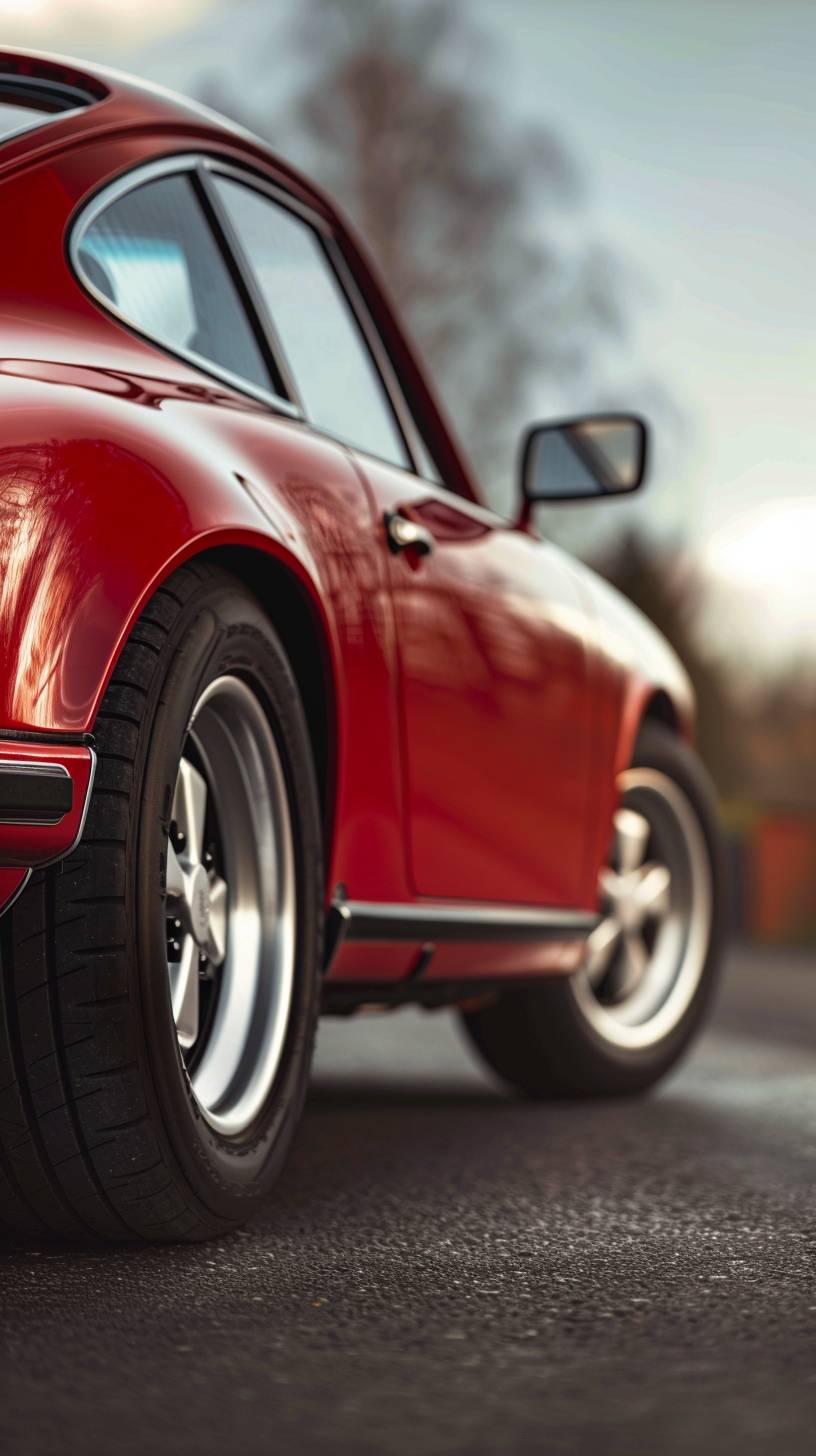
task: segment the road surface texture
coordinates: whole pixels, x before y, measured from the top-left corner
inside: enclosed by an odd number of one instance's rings
[[[313,1090],[301,1136],[277,1196],[250,1229],[212,1245],[155,1249],[0,1247],[0,1448],[5,1456],[90,1452],[247,1456],[307,1453],[582,1453],[811,1456],[816,1448],[816,957],[734,953],[713,1025],[693,1055],[654,1097],[631,1104],[536,1106],[508,1098],[473,1061],[448,1013],[406,1013],[323,1024]]]

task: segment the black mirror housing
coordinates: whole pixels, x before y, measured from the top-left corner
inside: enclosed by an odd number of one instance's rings
[[[646,423],[636,415],[604,414],[537,425],[530,428],[524,437],[521,460],[521,488],[526,518],[532,505],[539,502],[564,503],[628,494],[638,489],[643,481],[647,466],[648,434]]]

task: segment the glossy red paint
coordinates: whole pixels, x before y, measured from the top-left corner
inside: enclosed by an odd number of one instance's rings
[[[479,503],[478,489],[417,359],[359,242],[325,197],[248,135],[177,99],[98,71],[91,82],[105,97],[80,115],[66,116],[0,147],[0,194],[5,216],[19,220],[0,234],[0,728],[54,744],[53,735],[91,735],[105,686],[132,625],[156,586],[189,556],[212,552],[259,589],[274,615],[297,597],[311,626],[301,650],[317,662],[327,725],[326,904],[340,885],[352,900],[412,904],[423,898],[595,909],[598,870],[609,836],[616,783],[649,703],[660,692],[685,726],[691,714],[687,683],[657,639],[627,624],[587,573],[535,534],[501,521]],[[413,415],[445,483],[442,487],[354,451],[138,337],[98,307],[73,275],[65,250],[72,219],[99,188],[149,160],[193,152],[227,159],[287,191],[328,224],[373,320]],[[338,980],[398,978],[411,972],[416,947],[342,946],[330,973]],[[399,510],[432,532],[437,548],[430,558],[389,553],[382,515]],[[520,948],[498,944],[478,947],[479,974],[517,973]],[[447,946],[434,973],[465,974],[467,957]]]
[[[436,544],[432,556],[389,555],[387,565],[398,648],[411,883],[417,896],[571,906],[583,904],[586,827],[593,744],[587,656],[589,631],[578,588],[556,555],[544,545],[468,501],[449,497],[393,468],[368,460],[363,464],[380,513],[398,511],[430,529]]]

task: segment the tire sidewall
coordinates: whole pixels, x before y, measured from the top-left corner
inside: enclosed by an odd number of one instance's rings
[[[315,780],[308,735],[294,680],[282,649],[266,617],[242,588],[227,581],[213,589],[212,581],[187,604],[173,630],[166,673],[159,673],[144,719],[136,779],[139,807],[133,827],[135,841],[129,860],[136,869],[131,884],[135,961],[144,1037],[159,1114],[170,1149],[193,1191],[217,1217],[230,1220],[246,1216],[246,1200],[258,1198],[274,1181],[286,1155],[305,1098],[316,1019],[320,957],[320,835]],[[165,897],[168,834],[177,771],[194,705],[210,682],[230,672],[247,682],[264,704],[276,741],[289,793],[295,867],[297,913],[293,999],[280,1066],[265,1105],[249,1129],[239,1137],[226,1139],[209,1124],[196,1101],[177,1039],[170,1001],[166,951]]]
[[[633,1095],[646,1091],[666,1073],[691,1042],[716,987],[723,949],[727,911],[724,899],[723,857],[714,794],[707,776],[692,750],[663,724],[646,723],[640,732],[631,767],[657,770],[677,785],[691,808],[703,836],[711,875],[712,913],[708,945],[701,975],[691,1000],[670,1031],[647,1047],[626,1047],[607,1040],[585,1015],[571,978],[549,977],[532,986],[504,993],[495,1002],[464,1014],[465,1027],[485,1061],[504,1081],[535,1098],[580,1098]]]
[[[574,1026],[575,1035],[598,1062],[599,1070],[605,1067],[631,1083],[633,1090],[651,1083],[673,1063],[691,1039],[715,991],[722,956],[727,918],[724,893],[723,850],[713,790],[700,762],[686,744],[661,724],[646,723],[641,730],[632,758],[631,767],[657,770],[675,783],[681,790],[695,814],[707,851],[712,896],[711,921],[707,952],[699,980],[688,1006],[669,1032],[650,1046],[633,1048],[619,1046],[605,1039],[583,1014],[571,985],[564,982],[565,1008]]]

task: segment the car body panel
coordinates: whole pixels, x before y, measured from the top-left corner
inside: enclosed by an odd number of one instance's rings
[[[0,735],[46,741],[92,734],[107,683],[134,623],[153,592],[182,562],[201,555],[254,563],[252,579],[291,582],[307,605],[323,675],[331,767],[327,779],[326,898],[406,906],[424,899],[579,907],[593,912],[616,799],[615,777],[627,761],[642,718],[659,693],[668,699],[684,732],[692,720],[687,679],[656,633],[593,576],[529,530],[515,529],[479,505],[477,488],[413,349],[357,239],[324,196],[239,128],[151,88],[99,71],[108,96],[83,114],[69,114],[0,147],[0,192],[7,216],[25,220],[0,235],[0,279],[9,280],[0,327]],[[226,158],[285,189],[331,226],[445,486],[369,459],[148,341],[100,307],[74,277],[67,252],[72,222],[100,187],[153,159],[194,152]],[[432,974],[513,974],[570,968],[554,951],[488,943],[440,947]],[[340,944],[329,974],[340,981],[400,978],[411,973],[422,944]],[[382,513],[401,507],[429,526],[437,544],[433,557],[414,563],[389,553]],[[10,865],[0,889],[19,887],[19,872]]]
[[[397,511],[430,530],[435,546],[430,556],[388,555],[388,566],[399,658],[409,855],[413,890],[419,896],[571,906],[584,903],[588,789],[591,767],[591,703],[588,691],[586,618],[576,586],[549,547],[461,498],[377,461],[362,461],[381,515]],[[546,828],[541,819],[541,804],[547,803]]]

